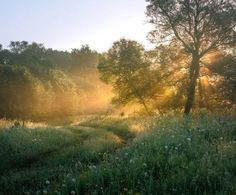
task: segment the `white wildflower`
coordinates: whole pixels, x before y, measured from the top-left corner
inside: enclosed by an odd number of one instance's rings
[[[90,170],[92,170],[96,169],[96,166],[94,165],[90,165],[92,166],[88,166]]]
[[[145,171],[144,176],[147,177],[148,175],[147,171],[146,173]]]

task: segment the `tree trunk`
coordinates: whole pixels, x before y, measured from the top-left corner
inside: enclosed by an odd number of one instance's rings
[[[140,95],[138,95],[140,102],[144,107],[145,110],[150,117],[151,115],[151,113],[148,108],[143,97]]]
[[[195,54],[192,55],[192,60],[190,68],[190,78],[189,87],[187,93],[187,101],[186,101],[184,113],[187,114],[189,114],[193,106],[194,99],[195,93],[195,89],[197,82],[197,80],[199,76],[199,71],[200,67],[199,60],[200,60],[199,56]]]
[[[147,107],[146,103],[144,102],[143,101],[143,105],[148,115],[151,116],[151,113]]]

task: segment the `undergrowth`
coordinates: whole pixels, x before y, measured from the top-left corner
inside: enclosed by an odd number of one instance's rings
[[[26,128],[10,128],[0,131],[0,155],[1,159],[0,166],[1,173],[0,186],[2,194],[132,194],[236,194],[236,123],[234,115],[213,115],[200,114],[189,117],[177,115],[147,118],[126,118],[98,117],[84,121],[77,125],[57,128],[37,128],[33,130]],[[142,128],[142,133],[134,131],[133,126]]]

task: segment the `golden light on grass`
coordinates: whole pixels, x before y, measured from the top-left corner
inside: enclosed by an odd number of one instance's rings
[[[6,119],[2,118],[4,119],[0,119],[0,129],[13,127],[16,126],[28,128],[32,129],[39,128],[44,128],[48,126],[46,123],[40,122],[25,121],[21,121],[15,120]]]
[[[130,131],[136,133],[140,133],[144,131],[145,129],[143,125],[141,124],[133,124],[129,126]]]

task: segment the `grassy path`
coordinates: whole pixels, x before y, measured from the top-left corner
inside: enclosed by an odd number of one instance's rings
[[[21,193],[24,187],[26,192],[28,188],[41,189],[45,187],[47,181],[53,181],[55,182],[73,169],[82,172],[87,170],[91,167],[103,162],[107,155],[112,153],[125,144],[129,140],[135,135],[122,125],[119,128],[119,125],[112,129],[111,126],[97,127],[94,124],[90,126],[76,124],[59,127],[37,128],[33,129],[25,128],[14,128],[2,129],[0,135],[0,186],[2,193]]]
[[[194,194],[236,194],[236,121],[235,114],[230,115],[195,115],[191,117],[176,116],[174,115],[145,119],[145,126],[139,118],[130,118],[126,119],[114,118],[94,118],[76,124],[57,127],[31,128],[8,128],[0,130],[0,194],[88,194],[158,194]],[[145,128],[144,133],[137,137],[137,132],[141,132]]]

